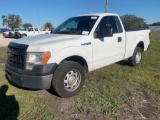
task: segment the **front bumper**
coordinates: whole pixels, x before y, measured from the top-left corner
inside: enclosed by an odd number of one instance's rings
[[[9,36],[8,35],[8,34],[3,33],[3,35],[4,38]]]
[[[34,67],[33,70],[29,71],[28,70],[18,69],[10,65],[6,62],[6,64],[5,68],[7,80],[8,80],[19,86],[26,88],[33,89],[49,89],[51,85],[52,77],[53,79],[53,74],[57,66],[57,64],[51,64],[42,66],[42,65]]]
[[[15,37],[15,34],[9,34],[9,37]]]

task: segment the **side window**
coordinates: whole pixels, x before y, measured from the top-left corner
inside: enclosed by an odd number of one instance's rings
[[[115,18],[118,28],[119,33],[122,33],[123,31],[122,26],[118,17],[117,16],[113,17]]]
[[[35,31],[38,31],[38,28],[35,28]]]
[[[112,28],[113,29],[113,33],[118,33],[118,30],[116,22],[114,18],[114,16],[107,16],[103,18],[102,19],[99,24],[98,27],[99,30],[103,29]]]
[[[29,31],[33,31],[33,28],[29,28]]]

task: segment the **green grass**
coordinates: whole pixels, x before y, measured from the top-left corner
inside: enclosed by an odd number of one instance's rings
[[[50,107],[51,105],[47,102],[34,91],[30,91],[16,88],[8,83],[5,78],[4,67],[5,66],[1,65],[0,70],[0,86],[7,85],[9,88],[5,96],[14,96],[19,105],[19,110],[18,119],[60,119],[62,115],[62,111],[64,112],[62,116],[68,116],[72,114],[75,114],[91,116],[101,116],[108,117],[113,119],[117,119],[116,115],[117,111],[121,110],[121,111],[125,110],[125,115],[127,115],[124,105],[127,104],[131,104],[138,95],[144,95],[148,100],[152,100],[154,101],[159,100],[160,96],[160,65],[160,32],[152,32],[151,37],[151,46],[149,50],[144,52],[142,61],[140,65],[135,67],[128,66],[128,61],[123,61],[119,63],[108,66],[90,73],[87,75],[86,80],[84,86],[80,92],[75,96],[71,98],[67,99],[55,98],[50,100],[55,104],[59,104],[69,100],[74,101],[70,106],[63,110],[60,110],[61,107],[57,107],[57,109],[51,110],[55,112],[50,111]],[[2,112],[10,108],[10,109],[7,113],[10,119],[16,117],[10,113],[14,111],[14,107],[11,107],[13,103],[9,103],[4,110],[0,109],[0,117]],[[6,58],[6,48],[0,48],[0,58]],[[0,103],[6,103],[3,99],[4,96],[0,96]],[[66,112],[68,110],[71,112]],[[16,107],[16,101],[15,104]]]
[[[7,47],[1,47],[0,50],[0,58],[2,59],[6,59],[7,57]]]
[[[39,97],[35,92],[31,91],[24,90],[16,88],[11,85],[7,82],[5,78],[4,67],[0,67],[0,94],[0,109],[0,119],[5,119],[10,120],[14,119],[18,117],[18,119],[24,119],[24,118],[28,120],[35,119],[51,119],[53,118],[49,110],[48,104],[42,99],[40,98]],[[6,86],[10,89],[7,90],[7,93],[1,91],[4,91],[4,86]],[[5,94],[4,96],[2,95]]]
[[[116,111],[127,102],[131,101],[135,96],[136,98],[136,93],[133,91],[137,90],[141,92],[151,99],[158,100],[160,97],[160,73],[159,75],[160,67],[160,53],[159,55],[160,47],[160,32],[153,32],[151,35],[151,45],[150,49],[143,54],[143,59],[141,63],[138,67],[133,67],[126,65],[128,61],[119,62],[121,63],[111,65],[107,67],[100,69],[90,73],[89,74],[86,81],[85,85],[82,90],[79,94],[80,100],[77,104],[78,108],[77,110],[79,113],[86,114],[88,110],[91,114],[101,114],[113,117]]]

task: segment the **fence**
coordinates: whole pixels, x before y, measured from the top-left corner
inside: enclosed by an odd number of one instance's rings
[[[160,26],[149,26],[150,30],[153,31],[160,31]]]

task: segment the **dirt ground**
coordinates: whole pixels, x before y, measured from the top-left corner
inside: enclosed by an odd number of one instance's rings
[[[58,115],[58,119],[67,120],[115,120],[113,119],[122,120],[160,120],[160,99],[157,101],[154,100],[143,93],[137,90],[138,89],[134,89],[130,91],[128,91],[128,94],[136,94],[136,97],[135,97],[130,101],[126,103],[113,114],[112,117],[105,116],[96,114],[95,115],[91,114],[76,114],[74,111],[75,104],[78,99],[76,97],[66,98],[68,99],[58,97],[53,93],[49,91],[43,90],[37,91],[37,92],[42,99],[43,99],[49,104],[51,112],[54,115],[52,116]]]
[[[9,43],[13,40],[15,39],[13,38],[4,38],[0,32],[0,47],[3,47],[8,46]]]

